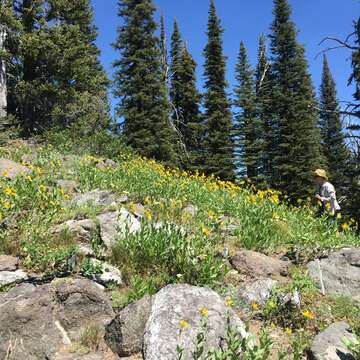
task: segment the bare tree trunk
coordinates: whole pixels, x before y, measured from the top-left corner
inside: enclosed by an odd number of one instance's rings
[[[4,57],[0,57],[0,118],[4,117],[8,114],[6,112],[7,102],[7,96],[6,75],[6,65]],[[4,50],[6,35],[6,30],[5,28],[0,26],[0,51]]]

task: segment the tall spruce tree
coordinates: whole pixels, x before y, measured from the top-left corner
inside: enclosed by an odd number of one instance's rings
[[[237,167],[240,173],[245,173],[250,180],[255,180],[259,173],[261,161],[260,142],[261,131],[256,113],[256,93],[254,71],[249,62],[246,49],[242,41],[240,45],[240,50],[236,67],[236,79],[238,84],[235,90],[235,100],[234,104],[238,109],[235,118],[235,151],[237,163]]]
[[[284,192],[293,199],[310,196],[313,190],[311,172],[321,164],[320,151],[320,136],[317,126],[317,118],[315,94],[310,76],[303,46],[297,44],[295,24],[290,20],[291,10],[287,0],[274,0],[275,5],[274,14],[275,18],[271,28],[271,48],[273,56],[273,65],[272,69],[274,78],[273,110],[276,130],[276,141],[273,145],[275,150],[274,167],[274,186]]]
[[[272,109],[272,87],[271,64],[267,56],[266,38],[265,35],[261,35],[259,39],[258,60],[256,71],[256,111],[260,129],[259,132],[260,159],[259,180],[268,184],[272,184],[273,158],[273,145],[276,141],[275,139]]]
[[[320,125],[322,144],[322,148],[327,167],[331,175],[332,181],[340,193],[344,193],[348,185],[349,180],[347,176],[348,172],[347,166],[350,154],[346,144],[339,112],[339,106],[337,98],[336,87],[335,82],[330,71],[326,56],[324,56],[323,63],[322,82],[320,88],[320,106],[321,110],[320,115]]]
[[[155,8],[151,0],[121,0],[119,4],[119,12],[123,25],[119,27],[117,40],[113,47],[120,52],[121,58],[114,62],[115,74],[114,79],[115,90],[114,94],[120,100],[117,109],[117,115],[124,120],[124,137],[127,143],[142,155],[162,161],[170,165],[177,165],[177,156],[174,149],[175,133],[169,120],[169,106],[166,89],[161,71],[161,64],[159,46],[159,39],[154,35],[157,27],[153,17]]]
[[[206,126],[206,142],[205,171],[209,174],[213,174],[223,179],[230,180],[234,179],[235,175],[234,154],[234,145],[232,139],[232,121],[230,107],[226,92],[227,84],[225,77],[226,66],[223,51],[222,36],[223,30],[220,23],[220,19],[217,16],[214,0],[211,0],[209,14],[207,34],[208,38],[208,42],[204,50],[205,62],[205,92],[204,99]]]
[[[167,86],[168,78],[169,67],[168,62],[168,56],[167,41],[165,25],[165,19],[163,14],[162,13],[160,20],[160,51],[161,67],[161,71],[163,75],[163,79],[166,86]]]

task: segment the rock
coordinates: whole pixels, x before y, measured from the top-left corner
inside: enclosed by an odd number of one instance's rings
[[[272,290],[277,286],[278,282],[274,280],[270,279],[261,279],[256,281],[249,284],[246,284],[240,287],[238,291],[238,297],[241,302],[249,306],[255,303],[264,306],[271,295]]]
[[[0,271],[0,287],[1,287],[14,284],[18,284],[27,280],[29,278],[28,277],[27,273],[22,270],[17,270],[15,271]]]
[[[286,276],[288,272],[289,262],[273,258],[260,253],[248,250],[243,250],[237,252],[230,260],[231,265],[238,271],[246,274],[252,277],[268,277],[274,275],[279,275]]]
[[[21,160],[22,163],[26,164],[30,164],[34,162],[37,158],[38,154],[35,152],[31,153],[22,155]]]
[[[141,230],[141,223],[131,214],[123,208],[118,211],[101,214],[97,218],[99,222],[100,226],[100,230],[101,238],[108,249],[112,248],[116,243],[117,239],[121,238],[129,234],[133,234]]]
[[[103,289],[94,282],[84,279],[56,279],[52,283],[38,286],[27,284],[21,285],[0,296],[0,359],[4,359],[8,349],[12,349],[10,358],[31,360],[44,359],[55,359],[57,354],[64,348],[79,340],[81,330],[90,322],[97,322],[104,332],[104,327],[115,315]]]
[[[355,360],[355,358],[351,355],[342,342],[344,338],[354,341],[355,337],[349,330],[350,328],[348,324],[344,322],[338,322],[329,326],[325,331],[321,333],[316,336],[309,352],[309,358],[315,360]]]
[[[69,194],[74,193],[77,188],[79,187],[79,183],[77,181],[71,180],[56,180],[56,184],[65,192],[63,193]]]
[[[102,267],[101,268],[103,273],[97,274],[95,276],[96,281],[103,285],[114,284],[119,286],[123,286],[124,284],[121,271],[117,268],[107,263],[99,261],[100,260],[95,259],[91,259],[91,262],[96,266]]]
[[[66,222],[55,227],[51,232],[58,235],[64,232],[69,232],[73,238],[80,242],[87,242],[91,241],[96,234],[98,230],[97,225],[93,220],[89,219],[82,220],[70,220]]]
[[[140,300],[129,305],[120,312],[106,327],[105,340],[114,353],[117,353],[120,357],[133,355],[142,351],[146,324],[150,315],[152,306],[152,297],[146,296]]]
[[[0,272],[3,271],[13,271],[17,270],[19,263],[19,259],[15,257],[6,255],[0,255]]]
[[[107,191],[97,190],[93,191],[76,195],[73,199],[72,198],[71,204],[78,206],[90,205],[97,206],[105,206],[116,205],[117,197],[114,193]]]
[[[360,249],[344,249],[331,254],[326,258],[313,261],[308,264],[309,275],[315,282],[320,289],[329,294],[342,295],[351,297],[355,300],[360,301]]]
[[[189,219],[196,217],[197,213],[198,213],[198,209],[197,207],[190,204],[189,203],[182,211],[182,213],[183,217],[187,218],[191,218]]]
[[[113,160],[109,159],[105,159],[100,162],[97,163],[96,166],[99,169],[103,170],[111,168],[115,168],[119,165]]]
[[[136,217],[143,218],[145,213],[145,208],[142,204],[138,203],[131,205],[131,210],[130,208],[131,213],[135,215]]]
[[[4,158],[0,158],[0,176],[7,178],[12,180],[13,179],[20,175],[26,174],[30,174],[32,171],[28,168],[11,160],[6,159]]]
[[[191,358],[191,352],[195,350],[196,337],[198,333],[202,318],[200,311],[205,308],[208,313],[207,320],[208,325],[207,338],[205,349],[214,348],[219,348],[222,341],[225,337],[227,329],[227,318],[230,317],[230,321],[232,328],[236,328],[243,337],[247,336],[244,325],[231,309],[227,307],[219,295],[212,290],[188,285],[169,285],[154,296],[153,303],[150,316],[147,322],[144,339],[144,358],[147,360],[172,360],[178,358],[178,354],[176,349],[178,345],[184,347],[184,358]],[[186,321],[183,325],[182,331],[180,331],[180,320]]]

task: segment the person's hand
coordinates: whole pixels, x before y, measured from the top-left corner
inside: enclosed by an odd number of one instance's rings
[[[322,197],[318,194],[316,194],[315,198],[320,201],[322,201]]]

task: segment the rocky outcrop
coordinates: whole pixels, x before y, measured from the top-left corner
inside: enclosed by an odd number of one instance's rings
[[[315,282],[319,288],[325,293],[339,295],[343,295],[351,297],[355,300],[360,301],[360,249],[344,249],[331,254],[326,258],[313,261],[308,264],[309,275]]]
[[[52,231],[53,234],[61,235],[59,234],[67,232],[78,242],[83,242],[87,243],[96,235],[97,231],[97,225],[94,220],[88,219],[83,220],[70,220],[55,227]]]
[[[81,331],[90,321],[97,323],[103,330],[105,324],[109,322],[114,316],[113,310],[106,296],[102,287],[89,280],[67,278],[69,279],[56,279],[52,283],[39,286],[28,284],[21,285],[0,296],[0,359],[5,358],[6,354],[12,353],[10,359],[24,359],[28,360],[47,359],[56,359],[56,355],[59,351],[63,352],[75,342],[79,341]]]
[[[0,158],[0,176],[10,179],[15,179],[17,176],[31,173],[31,171],[29,168],[15,162],[11,160],[3,158]]]
[[[309,352],[309,358],[313,360],[356,360],[349,352],[345,347],[343,343],[343,339],[346,338],[352,341],[356,339],[351,332],[348,324],[344,322],[339,322],[331,325],[324,331],[316,336]]]
[[[244,325],[231,309],[226,306],[224,302],[217,293],[209,289],[196,287],[188,285],[169,285],[156,294],[154,298],[150,316],[147,322],[144,339],[144,356],[146,360],[172,360],[178,358],[177,346],[181,346],[185,349],[184,354],[185,358],[190,358],[191,352],[195,350],[196,343],[196,339],[202,320],[206,319],[208,329],[205,349],[220,347],[225,336],[227,328],[227,318],[230,318],[231,327],[238,330],[242,337],[247,336]]]
[[[73,193],[79,187],[79,183],[77,181],[71,180],[57,180],[56,183],[56,185],[60,187],[64,192],[64,193],[69,194]]]
[[[0,272],[3,271],[15,271],[18,269],[19,263],[19,259],[15,257],[6,255],[0,255]]]
[[[121,357],[128,356],[141,352],[143,348],[144,335],[147,321],[150,315],[152,306],[152,297],[146,296],[140,300],[126,307],[110,322],[106,328],[105,340],[111,349]]]
[[[123,208],[118,211],[105,213],[98,216],[97,218],[99,222],[100,226],[100,230],[101,238],[107,248],[112,248],[116,244],[116,240],[129,234],[137,233],[141,228],[141,224],[139,220],[133,215]]]
[[[270,297],[273,289],[277,286],[278,282],[274,280],[270,279],[261,279],[241,286],[240,287],[237,294],[240,303],[245,305],[250,306],[255,303],[259,305],[264,306]]]
[[[99,190],[95,190],[93,191],[76,195],[71,201],[71,205],[80,206],[88,205],[99,206],[106,206],[115,205],[118,201],[118,197],[114,193],[107,191]]]
[[[286,276],[288,272],[289,263],[288,262],[273,258],[257,252],[248,250],[241,250],[236,253],[230,260],[231,265],[239,272],[250,276],[256,278],[260,277],[279,276]]]

